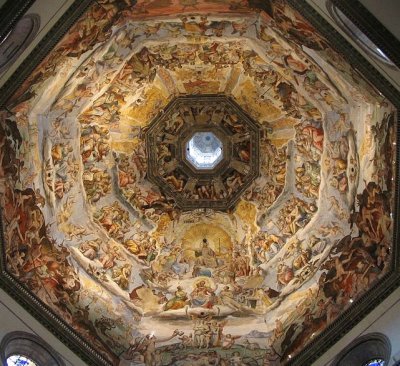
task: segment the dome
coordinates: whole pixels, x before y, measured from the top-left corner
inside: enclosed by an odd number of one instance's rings
[[[380,299],[374,293],[393,270],[395,198],[396,130],[396,106],[363,77],[381,79],[372,72],[364,76],[354,64],[353,53],[339,53],[338,43],[313,26],[290,1],[278,0],[257,7],[254,1],[181,0],[167,1],[103,1],[93,2],[49,53],[37,60],[25,81],[7,90],[7,109],[0,111],[2,216],[5,224],[2,267],[37,313],[50,314],[53,330],[98,365],[165,363],[170,365],[230,363],[267,364],[312,364],[316,356],[310,349],[310,343],[323,349],[349,328],[361,307]]]

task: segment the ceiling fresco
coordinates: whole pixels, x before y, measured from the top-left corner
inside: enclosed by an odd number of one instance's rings
[[[393,242],[394,171],[396,109],[346,62],[315,29],[284,1],[263,2],[261,11],[252,0],[140,0],[133,6],[129,0],[100,0],[93,4],[17,91],[0,115],[1,196],[4,231],[4,254],[8,272],[67,323],[111,365],[282,365],[289,362],[385,275],[390,268]],[[230,168],[218,175],[215,171],[225,164],[223,160],[206,173],[208,181],[190,178],[176,154],[197,131],[212,132],[221,142],[222,152],[231,154]],[[237,193],[234,205],[213,207],[195,202],[217,202]],[[168,104],[185,96],[194,102],[169,112]],[[222,105],[227,98],[237,104],[243,116]],[[242,121],[246,118],[254,122],[254,137]],[[179,196],[189,199],[192,206],[182,208]],[[164,122],[150,137],[156,121]],[[210,97],[207,103],[198,102],[206,95]],[[245,177],[249,171],[254,173],[251,181]],[[156,172],[162,179],[150,178]]]
[[[146,143],[148,162],[147,178],[160,187],[166,196],[173,197],[174,206],[187,210],[201,208],[209,208],[227,211],[231,209],[246,189],[259,174],[259,151],[260,127],[232,100],[220,95],[192,95],[175,99],[165,108],[163,113],[153,121],[146,133]]]

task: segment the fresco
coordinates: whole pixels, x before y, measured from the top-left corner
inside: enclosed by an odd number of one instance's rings
[[[156,185],[163,188],[163,192],[169,197],[173,198],[175,209],[190,210],[201,208],[211,208],[215,210],[225,211],[230,210],[242,194],[259,174],[259,154],[260,126],[245,113],[240,108],[233,100],[220,95],[203,95],[176,98],[165,108],[163,114],[155,119],[146,130],[147,162],[147,179]],[[154,145],[154,149],[148,148]]]
[[[395,108],[376,91],[300,16],[283,1],[277,0],[260,10],[255,1],[185,0],[140,1],[132,7],[129,0],[104,0],[95,2],[13,96],[0,116],[1,201],[4,227],[4,252],[7,270],[114,365],[283,365],[297,354],[384,275],[391,265],[394,189]],[[146,144],[145,133],[153,121],[177,95],[229,95],[260,127],[259,174],[231,210],[198,209],[181,210],[163,188],[148,179],[148,151],[156,148],[161,160],[163,147]]]

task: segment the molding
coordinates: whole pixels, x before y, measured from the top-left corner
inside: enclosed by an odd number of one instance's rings
[[[379,47],[396,66],[400,68],[400,41],[380,22],[370,13],[368,9],[357,0],[352,1],[344,0],[328,0],[346,15],[369,39]],[[389,65],[383,61],[379,61],[387,65]]]
[[[31,24],[31,28],[28,34],[23,34],[23,41],[18,43],[20,44],[9,59],[4,63],[0,67],[0,75],[8,70],[12,63],[14,63],[31,43],[37,35],[40,28],[41,19],[39,15],[34,13],[30,13],[24,15],[15,26],[12,30],[9,36],[5,41],[5,44],[10,43],[9,41],[10,37],[13,44],[15,40],[15,36],[17,36],[17,41],[21,41],[21,36],[20,24],[30,20]]]
[[[33,334],[20,331],[14,331],[5,335],[0,344],[0,360],[5,366],[7,363],[7,358],[13,355],[20,354],[29,358],[38,364],[53,366],[65,366],[64,362],[55,350],[41,338]]]
[[[0,41],[9,33],[19,20],[23,16],[36,0],[8,0],[0,9]]]
[[[364,365],[369,361],[375,359],[383,359],[385,363],[389,364],[391,353],[391,343],[388,337],[381,333],[370,333],[357,338],[344,348],[335,358],[331,364],[331,366],[345,366],[350,364],[353,365]]]

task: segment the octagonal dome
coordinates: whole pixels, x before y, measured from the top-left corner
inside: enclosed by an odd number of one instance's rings
[[[40,51],[35,61],[23,63],[25,68],[35,64],[26,79],[2,90],[0,98],[8,103],[0,113],[1,198],[4,227],[0,282],[36,314],[48,314],[48,326],[93,365],[141,364],[160,356],[165,364],[201,361],[208,364],[244,357],[259,366],[272,360],[281,364],[312,365],[316,352],[310,352],[310,342],[321,351],[346,329],[387,292],[379,286],[392,286],[399,271],[394,238],[396,139],[396,107],[360,75],[374,76],[369,67],[353,66],[359,58],[351,54],[351,64],[292,7],[298,1],[266,0],[262,11],[254,11],[245,0],[152,1],[138,0],[135,6],[126,1],[95,1],[46,58]],[[223,147],[218,164],[199,170],[187,157],[187,145],[195,134],[213,134]],[[202,343],[190,339],[200,325],[208,324]],[[221,347],[236,340],[234,349]]]
[[[147,179],[157,185],[164,195],[173,199],[177,207],[184,210],[192,210],[198,208],[211,208],[225,211],[231,209],[237,202],[243,193],[253,182],[259,173],[260,126],[231,98],[223,95],[188,95],[174,98],[163,111],[151,123],[146,133],[147,157]],[[150,148],[156,146],[155,150]]]

